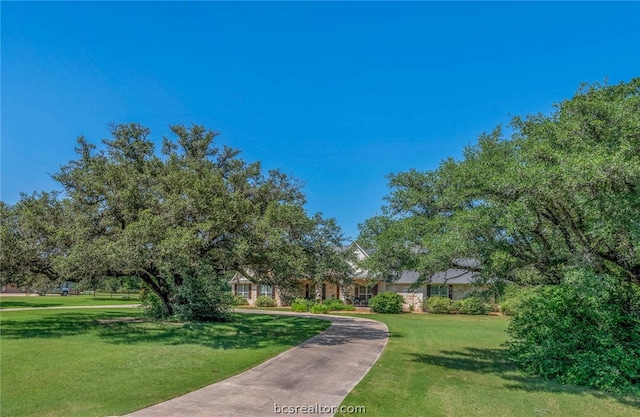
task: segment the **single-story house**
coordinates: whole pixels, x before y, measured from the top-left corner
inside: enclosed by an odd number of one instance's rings
[[[301,280],[296,296],[308,299],[327,299],[336,298],[358,306],[367,306],[371,298],[381,292],[394,292],[402,295],[405,301],[403,307],[406,310],[422,311],[424,303],[430,296],[443,296],[455,300],[463,298],[473,291],[473,281],[476,273],[462,268],[453,268],[433,274],[429,283],[415,289],[410,288],[419,279],[419,273],[415,271],[405,271],[395,282],[387,282],[382,280],[372,281],[367,270],[361,269],[354,265],[355,273],[352,285],[341,287],[331,283],[324,283],[316,288],[309,280]],[[234,294],[244,296],[248,301],[250,305],[254,305],[258,296],[267,296],[273,298],[278,306],[284,305],[282,292],[276,287],[255,284],[245,277],[238,273],[230,281]],[[364,250],[356,242],[342,250],[353,250],[358,260],[363,260],[370,256],[371,251]],[[460,266],[465,266],[463,261]]]

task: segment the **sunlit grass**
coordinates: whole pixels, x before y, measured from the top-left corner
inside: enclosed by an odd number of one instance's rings
[[[138,294],[119,294],[99,293],[95,295],[70,295],[66,296],[56,295],[37,296],[15,295],[8,296],[6,295],[0,295],[0,309],[9,308],[23,308],[46,307],[71,306],[90,306],[136,304],[139,303]]]
[[[186,393],[246,370],[300,343],[327,328],[330,322],[294,317],[236,314],[229,323],[160,323],[144,321],[137,309],[99,310],[40,310],[2,313],[1,328],[1,412],[2,417],[17,416],[92,416],[121,415]]]
[[[398,315],[372,315],[367,317],[385,322],[389,328],[391,337],[381,358],[363,380],[346,398],[342,405],[365,406],[367,416],[429,417],[433,416],[468,417],[572,416],[579,417],[640,416],[640,399],[616,396],[580,388],[566,386],[526,376],[515,370],[506,360],[501,345],[507,338],[505,331],[509,318],[500,317],[449,315],[402,314]]]

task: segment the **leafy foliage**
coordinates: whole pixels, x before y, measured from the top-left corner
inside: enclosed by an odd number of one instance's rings
[[[304,299],[300,298],[297,298],[292,302],[291,307],[292,311],[297,312],[308,312],[314,303]]]
[[[371,298],[369,302],[369,306],[372,311],[378,313],[397,314],[402,312],[402,306],[404,302],[404,298],[400,294],[392,292],[384,292],[378,294]]]
[[[477,143],[465,149],[462,160],[446,159],[436,170],[425,172],[413,170],[389,176],[391,191],[382,214],[367,220],[360,228],[360,245],[376,249],[363,265],[378,277],[398,277],[403,270],[417,270],[420,274],[418,285],[427,283],[435,272],[461,267],[477,272],[477,283],[488,285],[498,296],[510,282],[524,287],[556,285],[533,291],[526,302],[515,303],[513,337],[513,358],[523,369],[545,377],[611,390],[620,389],[637,383],[637,367],[633,360],[623,359],[624,353],[636,358],[637,322],[619,311],[635,311],[629,297],[615,298],[602,291],[580,305],[563,295],[573,294],[564,277],[576,270],[595,271],[611,287],[608,294],[634,292],[640,285],[640,77],[626,84],[582,86],[572,99],[557,104],[552,114],[512,118],[509,137],[505,137],[501,127],[480,136]],[[571,325],[583,331],[572,342],[569,338]],[[598,313],[592,317],[582,310],[588,304]],[[620,324],[619,329],[603,328],[601,322]],[[605,299],[613,302],[611,309],[604,306]],[[528,314],[535,325],[525,325]]]
[[[511,315],[515,314],[521,303],[524,296],[526,296],[527,288],[518,287],[514,285],[507,285],[503,293],[499,298],[499,311],[506,315]]]
[[[316,303],[311,306],[309,311],[314,314],[325,314],[329,313],[330,309],[331,308],[327,305],[322,304],[318,303]]]
[[[178,289],[178,296],[172,302],[174,312],[179,317],[185,320],[212,321],[226,321],[230,319],[231,315],[231,308],[233,305],[233,296],[228,290],[223,280],[213,279],[206,273],[194,273],[186,276],[184,280]]]
[[[439,296],[432,296],[427,299],[426,304],[426,311],[430,313],[439,314],[447,314],[451,312],[453,308],[453,304],[451,300],[447,297]]]
[[[323,303],[325,305],[331,310],[329,311],[355,311],[355,307],[354,306],[349,304],[345,304],[343,300],[332,298],[333,299],[324,300]]]
[[[453,310],[454,310],[462,314],[479,315],[485,315],[491,311],[491,306],[484,302],[482,298],[475,296],[467,297],[456,301],[453,306]]]
[[[76,150],[79,157],[65,165],[52,177],[62,185],[64,194],[42,193],[24,197],[15,206],[0,204],[0,236],[3,249],[0,261],[0,276],[3,282],[18,281],[24,284],[44,279],[54,281],[63,278],[86,282],[95,282],[110,277],[134,276],[161,299],[164,316],[178,314],[210,320],[212,310],[223,320],[232,301],[218,294],[235,270],[257,284],[294,288],[302,277],[340,282],[349,280],[351,271],[346,259],[335,249],[341,245],[341,231],[332,219],[325,219],[319,214],[308,216],[303,207],[305,201],[298,181],[276,170],[264,173],[259,163],[247,163],[238,157],[239,151],[228,147],[217,148],[213,142],[217,134],[200,126],[172,126],[173,140],[165,138],[159,156],[148,129],[136,124],[112,125],[112,138],[104,141],[101,151],[80,136]],[[211,310],[212,303],[227,303]],[[197,302],[184,301],[188,297],[197,297]]]
[[[322,302],[318,301],[307,300],[300,298],[296,298],[293,302],[291,306],[292,311],[297,312],[307,312],[311,311],[313,313],[327,313],[330,311],[353,311],[356,309],[351,305],[345,304],[342,300],[336,299],[323,300]],[[315,307],[320,306],[322,307]]]
[[[266,296],[259,296],[256,300],[256,306],[259,307],[274,307],[277,305],[276,304],[275,300],[270,297]]]
[[[139,292],[139,297],[142,309],[145,315],[153,319],[160,319],[165,317],[166,313],[165,308],[161,299],[154,293],[146,289],[144,289]]]
[[[250,305],[249,304],[247,298],[241,295],[235,295],[233,301],[233,305],[238,306]]]
[[[506,282],[530,285],[559,283],[566,269],[587,265],[625,280],[640,284],[640,145],[640,77],[626,84],[584,87],[571,99],[558,104],[554,114],[512,119],[510,138],[504,137],[500,126],[488,134],[481,135],[476,145],[466,147],[462,161],[446,160],[435,171],[421,172],[414,170],[391,175],[389,181],[392,191],[382,215],[371,218],[361,225],[360,244],[377,250],[366,260],[366,267],[381,277],[396,276],[404,270],[420,271],[422,282],[427,282],[433,273],[460,266],[460,260],[475,259],[478,263],[464,267],[477,271],[482,282],[494,284],[498,289]]]
[[[523,293],[519,308],[515,310],[507,332],[513,337],[507,344],[509,357],[522,369],[529,373],[571,384],[584,385],[601,390],[616,391],[640,390],[640,293],[632,287],[620,288],[613,279],[584,270],[569,272],[559,286],[543,286]]]

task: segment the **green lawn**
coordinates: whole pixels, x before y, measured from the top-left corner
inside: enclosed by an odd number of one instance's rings
[[[329,326],[329,322],[295,317],[236,314],[231,323],[192,324],[139,322],[131,321],[142,317],[137,309],[95,309],[91,310],[43,310],[3,312],[0,324],[1,415],[5,417],[16,416],[95,416],[120,415],[194,390],[248,369],[320,332]]]
[[[44,307],[71,306],[89,306],[131,304],[135,304],[139,303],[138,294],[113,294],[112,296],[108,293],[98,293],[95,297],[92,295],[71,295],[65,296],[57,295],[35,296],[13,296],[0,295],[0,309],[7,308],[21,308]]]
[[[504,331],[509,319],[502,317],[443,315],[404,314],[399,315],[373,315],[365,317],[383,321],[388,325],[391,335],[387,346],[379,361],[342,403],[346,406],[366,406],[366,416],[430,417],[435,416],[470,417],[570,416],[587,417],[640,416],[640,398],[616,396],[544,381],[522,375],[506,362],[500,345],[507,337]]]

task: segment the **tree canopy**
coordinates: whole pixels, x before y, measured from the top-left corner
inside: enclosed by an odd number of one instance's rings
[[[323,260],[331,259],[335,271],[344,271],[346,260],[326,256],[328,247],[338,247],[342,238],[340,230],[332,219],[325,219],[319,214],[309,218],[303,207],[305,201],[299,181],[277,170],[265,173],[258,162],[248,163],[239,158],[239,151],[229,147],[216,147],[214,140],[217,134],[200,126],[172,126],[173,140],[164,137],[161,151],[158,155],[148,129],[137,124],[112,125],[112,138],[103,141],[104,149],[99,150],[83,137],[78,138],[77,158],[63,166],[53,177],[63,187],[60,194],[42,193],[26,196],[13,206],[1,204],[3,251],[1,269],[3,280],[22,280],[42,275],[48,279],[92,280],[104,277],[137,276],[161,299],[166,314],[171,314],[186,293],[180,289],[199,280],[198,288],[205,288],[203,280],[218,283],[211,291],[222,291],[232,271],[240,271],[255,281],[272,285],[291,286],[301,277],[300,272]]]
[[[364,263],[380,277],[396,277],[404,269],[418,270],[421,275],[418,285],[428,282],[432,273],[452,267],[462,267],[477,271],[478,282],[498,295],[506,282],[523,287],[516,299],[508,332],[507,354],[523,371],[562,382],[619,392],[640,390],[640,82],[639,78],[623,84],[583,86],[572,99],[559,103],[552,114],[513,118],[506,135],[501,127],[480,136],[477,143],[466,148],[462,160],[447,159],[434,171],[420,172],[416,170],[390,175],[389,182],[392,190],[381,215],[368,219],[361,227],[360,243],[377,249]]]
[[[392,276],[403,268],[421,271],[423,283],[433,273],[469,259],[477,260],[478,272],[485,281],[505,281],[526,284],[558,283],[566,270],[580,266],[586,266],[640,285],[640,78],[627,83],[613,86],[583,86],[573,98],[557,104],[552,114],[513,118],[506,135],[501,127],[480,136],[477,143],[466,148],[462,160],[445,159],[436,170],[424,172],[413,170],[388,176],[391,190],[382,214],[367,220],[361,227],[360,241],[378,250],[368,259],[369,266],[381,276]]]

